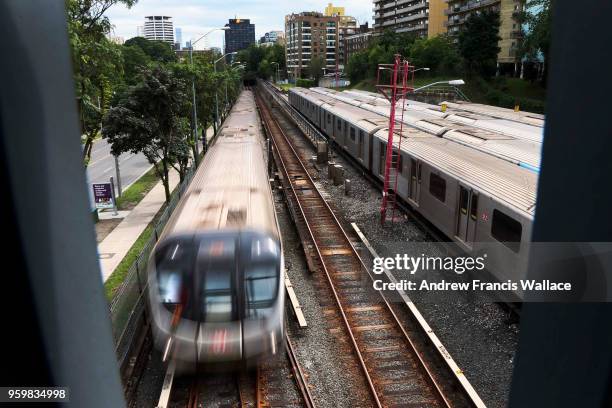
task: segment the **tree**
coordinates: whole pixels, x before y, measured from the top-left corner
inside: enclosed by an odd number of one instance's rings
[[[497,56],[500,50],[498,43],[501,38],[498,33],[499,32],[500,20],[499,13],[492,11],[485,11],[478,14],[472,14],[466,21],[463,29],[459,34],[459,51],[465,62],[469,74],[479,74],[485,77],[490,77],[495,73],[496,67]]]
[[[89,162],[93,141],[100,127],[100,120],[110,100],[112,89],[121,77],[121,53],[116,45],[107,40],[106,36],[110,31],[111,25],[104,13],[115,4],[121,3],[130,8],[137,0],[66,0],[66,6],[68,21],[68,31],[72,54],[76,95],[82,134],[84,138],[83,158],[86,165]]]
[[[130,46],[123,46],[121,49],[123,57],[124,78],[127,85],[134,85],[140,81],[143,68],[146,68],[151,62],[151,58],[139,47],[134,45]]]
[[[364,50],[354,53],[350,58],[346,70],[349,77],[351,83],[356,83],[364,79],[368,76],[370,69],[368,54],[368,50]]]
[[[409,55],[412,64],[418,67],[427,67],[431,69],[432,73],[437,74],[452,74],[457,73],[461,60],[456,48],[451,38],[445,35],[440,35],[435,37],[427,39],[419,39],[414,42],[410,48]]]
[[[520,14],[520,19],[526,24],[527,28],[525,35],[519,49],[520,56],[532,61],[537,59],[540,52],[544,62],[544,70],[543,79],[545,84],[546,75],[549,59],[549,53],[552,35],[552,12],[553,0],[529,0],[526,5],[525,9],[528,10]]]
[[[127,97],[117,106],[110,109],[104,117],[102,133],[111,145],[111,154],[118,155],[125,152],[143,153],[154,167],[156,173],[164,185],[166,201],[170,200],[169,173],[170,166],[175,168],[183,181],[190,156],[190,148],[189,144],[190,134],[187,116],[189,108],[185,82],[173,74],[171,70],[161,66],[143,70],[143,81],[129,90]]]
[[[153,61],[164,63],[175,62],[177,61],[177,57],[170,44],[159,40],[148,40],[143,37],[135,37],[128,40],[124,44],[125,47],[138,47]]]
[[[311,76],[314,81],[316,85],[323,74],[323,70],[326,65],[325,59],[321,56],[317,56],[312,58],[308,67],[308,71],[310,78]]]

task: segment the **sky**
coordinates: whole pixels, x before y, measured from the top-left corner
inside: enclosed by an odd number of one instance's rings
[[[127,39],[136,36],[137,26],[144,26],[144,17],[150,15],[164,15],[173,17],[174,28],[182,28],[182,38],[183,44],[190,39],[196,39],[212,29],[224,26],[230,18],[241,18],[250,19],[255,26],[257,40],[268,31],[277,30],[284,31],[284,15],[306,11],[318,11],[323,12],[329,1],[325,0],[170,0],[138,0],[137,4],[130,9],[120,4],[110,8],[106,13],[114,28],[114,35]],[[355,17],[360,24],[367,21],[371,22],[373,14],[373,4],[371,0],[344,0],[333,4],[345,8],[346,14]],[[193,48],[200,49],[207,47],[223,47],[223,31],[216,31],[207,36],[205,41],[198,42]]]

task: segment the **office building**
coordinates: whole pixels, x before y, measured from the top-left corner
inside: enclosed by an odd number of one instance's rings
[[[230,19],[228,24],[224,25],[230,29],[225,30],[225,53],[230,53],[239,51],[248,48],[251,44],[255,44],[255,25],[250,23],[250,19],[235,19]]]
[[[260,39],[260,45],[267,46],[274,44],[285,45],[285,33],[282,31],[272,31],[265,33]]]
[[[518,69],[517,49],[519,45],[522,35],[521,24],[518,20],[518,15],[523,9],[525,2],[524,0],[447,0],[448,6],[445,12],[448,16],[447,25],[449,34],[455,36],[459,33],[466,20],[472,15],[487,10],[498,12],[500,16],[500,22],[499,35],[501,38],[499,42],[500,51],[498,55],[498,64],[502,72]]]
[[[175,29],[175,48],[176,50],[180,50],[182,46],[183,42],[182,41],[182,29],[178,27],[176,28]]]
[[[339,16],[326,16],[319,12],[303,12],[298,14],[290,14],[285,17],[285,31],[287,64],[288,76],[293,79],[300,78],[313,59],[320,57],[324,59],[326,70],[335,71],[339,62]]]
[[[144,37],[149,40],[158,40],[166,42],[174,46],[174,33],[172,17],[166,16],[146,16],[144,26]]]

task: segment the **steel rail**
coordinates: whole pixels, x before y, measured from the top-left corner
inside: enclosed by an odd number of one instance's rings
[[[293,374],[293,377],[300,392],[305,406],[308,408],[315,408],[316,406],[314,400],[307,383],[306,378],[300,366],[288,333],[285,337],[286,349],[289,360]]]
[[[273,143],[278,153],[280,164],[286,177],[315,246],[316,251],[341,314],[344,323],[375,401],[378,406],[383,406],[379,397],[379,391],[375,386],[367,365],[343,306],[334,282],[329,271],[326,259],[321,252],[320,245],[308,221],[308,216],[301,203],[285,161],[281,155],[282,150],[276,140],[279,136],[286,146],[285,150],[294,157],[294,167],[297,163],[306,180],[310,182],[311,189],[315,192],[327,213],[334,222],[337,229],[341,234],[344,246],[350,249],[350,255],[363,269],[368,270],[335,215],[316,187],[298,155],[279,125],[273,117],[268,109],[262,102],[261,97],[257,96],[258,104],[264,120],[264,124],[272,138]],[[426,380],[434,391],[434,398],[444,406],[451,407],[451,403],[444,394],[440,386],[426,363],[391,307],[382,295],[380,299],[385,306],[385,310],[392,318],[392,324],[402,333],[403,339],[408,343],[412,356],[417,360]],[[384,392],[380,391],[380,395],[384,396]],[[276,132],[271,129],[273,125]]]

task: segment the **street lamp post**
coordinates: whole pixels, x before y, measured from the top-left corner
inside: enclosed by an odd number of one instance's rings
[[[218,103],[218,91],[216,86],[215,88],[215,113],[216,129],[219,125],[219,123],[217,123],[219,118]],[[236,52],[231,52],[223,55],[219,58],[213,62],[213,66],[215,75],[216,78],[216,65],[220,60],[224,58],[228,55],[234,55],[238,53]]]
[[[272,62],[271,65],[276,65],[276,84],[278,84],[279,80],[278,75],[279,67],[279,63],[277,62]]]
[[[424,89],[437,85],[449,85],[453,86],[464,85],[465,83],[462,79],[458,79],[456,80],[444,81],[436,82],[414,89],[414,93]]]
[[[197,115],[196,99],[195,84],[195,79],[192,75],[192,103],[193,107],[192,112],[192,128],[195,147],[194,148],[195,156],[194,161],[196,168],[198,164],[198,158],[199,154],[198,147]],[[209,31],[194,41],[190,41],[189,50],[190,65],[193,69],[193,46],[208,35],[215,31],[224,30],[230,29],[228,27],[219,27],[221,28],[216,28]],[[206,133],[207,129],[204,129],[203,134],[203,151],[206,152],[207,146]]]

